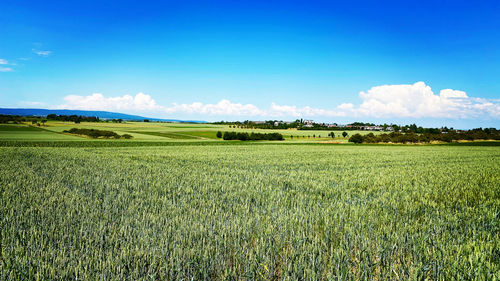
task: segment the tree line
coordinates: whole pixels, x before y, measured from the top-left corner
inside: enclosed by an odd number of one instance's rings
[[[98,117],[94,116],[69,115],[64,115],[50,114],[45,117],[39,116],[30,116],[8,115],[0,114],[0,123],[6,124],[9,123],[19,124],[25,122],[32,122],[32,124],[38,124],[39,121],[43,124],[47,122],[47,120],[73,122],[77,124],[83,122],[106,122],[121,123],[125,121],[122,119],[113,119],[103,120]],[[150,122],[148,121],[144,120],[144,122]]]
[[[10,123],[19,124],[24,122],[37,121],[41,120],[41,118],[37,117],[28,117],[16,115],[8,115],[0,114],[0,123],[5,124]]]
[[[100,121],[99,117],[92,116],[88,116],[68,115],[64,115],[50,114],[45,117],[49,120],[63,121],[76,122],[74,123],[86,122],[98,122]]]
[[[251,134],[244,132],[226,132],[222,133],[221,131],[217,132],[217,136],[218,138],[222,138],[225,140],[239,140],[243,141],[252,140],[284,140],[283,136],[281,134],[277,133],[249,133]]]
[[[113,131],[105,130],[91,129],[77,128],[73,128],[69,130],[65,130],[62,132],[68,133],[88,136],[92,138],[106,138],[121,139],[119,138],[131,139],[132,135],[128,134],[120,135]]]
[[[246,120],[244,121],[226,121],[214,122],[210,124],[223,125],[227,125],[231,128],[260,129],[286,129],[309,130],[319,130],[342,131],[363,130],[367,127],[376,126],[380,127],[382,131],[407,132],[412,132],[420,134],[427,133],[437,133],[453,131],[453,128],[444,127],[438,128],[425,128],[421,126],[417,126],[416,124],[405,125],[387,124],[386,123],[377,125],[375,123],[365,122],[355,122],[345,125],[338,125],[335,123],[331,124],[312,122],[301,119],[290,122],[285,122],[281,120],[267,120],[259,122]]]
[[[394,132],[375,135],[371,133],[365,135],[357,134],[352,135],[349,139],[349,142],[358,143],[429,143],[433,141],[448,142],[463,140],[471,141],[478,140],[500,140],[500,131],[494,128],[478,128],[466,131],[449,131],[445,133],[429,133],[417,134],[411,131],[406,133]]]

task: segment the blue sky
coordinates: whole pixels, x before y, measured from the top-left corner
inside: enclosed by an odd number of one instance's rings
[[[446,125],[461,128],[484,126],[500,126],[500,1],[175,1],[141,2],[113,1],[4,1],[0,3],[0,107],[9,107],[98,109],[158,117],[206,120],[252,120],[275,119],[290,120],[302,118],[341,123],[356,121],[415,123],[430,126]]]

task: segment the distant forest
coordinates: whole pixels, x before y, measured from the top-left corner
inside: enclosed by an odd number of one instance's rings
[[[466,131],[452,131],[444,133],[429,133],[417,134],[413,132],[404,133],[396,132],[386,133],[377,135],[370,133],[365,135],[357,134],[352,135],[349,139],[349,142],[358,143],[428,143],[433,141],[450,142],[461,140],[466,140],[470,141],[477,140],[500,140],[500,131],[493,128],[487,128],[485,129],[479,128]]]
[[[217,137],[220,138],[222,137],[225,140],[239,140],[243,141],[252,140],[284,140],[283,136],[281,134],[277,133],[271,133],[267,134],[261,133],[249,133],[251,134],[244,132],[226,132],[222,133],[223,132],[217,132]]]
[[[103,120],[98,117],[92,116],[70,115],[62,115],[50,114],[44,117],[38,116],[30,116],[8,115],[0,114],[0,123],[14,123],[14,124],[26,122],[31,122],[35,124],[39,122],[43,124],[48,120],[61,121],[72,122],[76,123],[85,122],[105,122],[112,121],[110,122],[120,123],[124,121],[120,119]]]

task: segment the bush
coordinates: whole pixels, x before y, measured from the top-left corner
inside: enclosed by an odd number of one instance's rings
[[[240,140],[244,141],[249,140],[284,140],[283,136],[281,134],[277,133],[271,133],[267,134],[259,133],[253,133],[249,134],[245,132],[225,132],[223,136],[224,141],[225,140]]]
[[[349,140],[349,142],[358,143],[386,143],[390,142],[395,143],[428,143],[432,141],[437,141],[450,143],[454,141],[463,140],[467,140],[471,141],[476,140],[500,140],[500,131],[494,128],[490,128],[484,129],[480,128],[467,131],[432,132],[432,133],[427,132],[421,134],[417,134],[411,131],[403,134],[398,132],[392,132],[388,134],[382,134],[375,136],[372,132],[363,136],[359,134],[353,135]]]
[[[348,141],[350,142],[357,143],[362,143],[363,141],[363,136],[362,136],[359,134],[355,134],[351,136]]]
[[[220,131],[218,131],[216,135],[217,138],[222,138],[222,132]]]
[[[119,139],[122,137],[128,139],[132,138],[132,136],[128,134],[123,134],[125,135],[121,136],[115,132],[106,130],[99,130],[95,129],[71,128],[73,129],[63,131],[63,132],[68,133],[88,136],[92,138],[110,138]]]

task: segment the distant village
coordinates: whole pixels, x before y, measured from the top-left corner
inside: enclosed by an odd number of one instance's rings
[[[415,124],[411,125],[402,126],[394,124],[388,124],[378,125],[371,123],[356,122],[348,124],[314,122],[314,120],[302,119],[298,119],[294,121],[271,120],[261,121],[253,121],[247,120],[242,122],[236,121],[238,122],[215,122],[215,124],[221,124],[232,125],[237,127],[246,128],[273,129],[287,129],[310,130],[361,130],[368,131],[403,132],[411,129],[416,132],[419,129],[424,130],[424,128],[415,126]],[[439,129],[441,131],[448,131],[447,127]]]
[[[351,129],[373,131],[394,131],[393,124],[383,126],[383,125],[366,124],[362,125],[358,124],[348,124],[326,123],[316,123],[312,120],[302,120],[301,118],[300,122],[294,121],[273,121],[273,125],[278,128],[282,124],[291,125],[299,123],[298,124],[297,128],[308,128],[313,129],[316,127],[328,128],[333,129]],[[264,124],[269,121],[253,121],[254,123],[259,124]]]
[[[314,120],[304,119],[298,119],[294,121],[271,120],[261,121],[252,121],[248,120],[240,122],[241,121],[231,122],[223,121],[211,123],[214,124],[222,124],[232,126],[236,128],[261,129],[286,129],[309,130],[347,131],[359,130],[366,131],[374,131],[403,133],[410,132],[422,134],[427,133],[435,134],[453,132],[459,132],[462,130],[456,130],[453,128],[444,127],[438,128],[425,128],[421,126],[417,126],[416,124],[405,125],[389,124],[380,124],[357,122],[346,124],[314,122]]]

